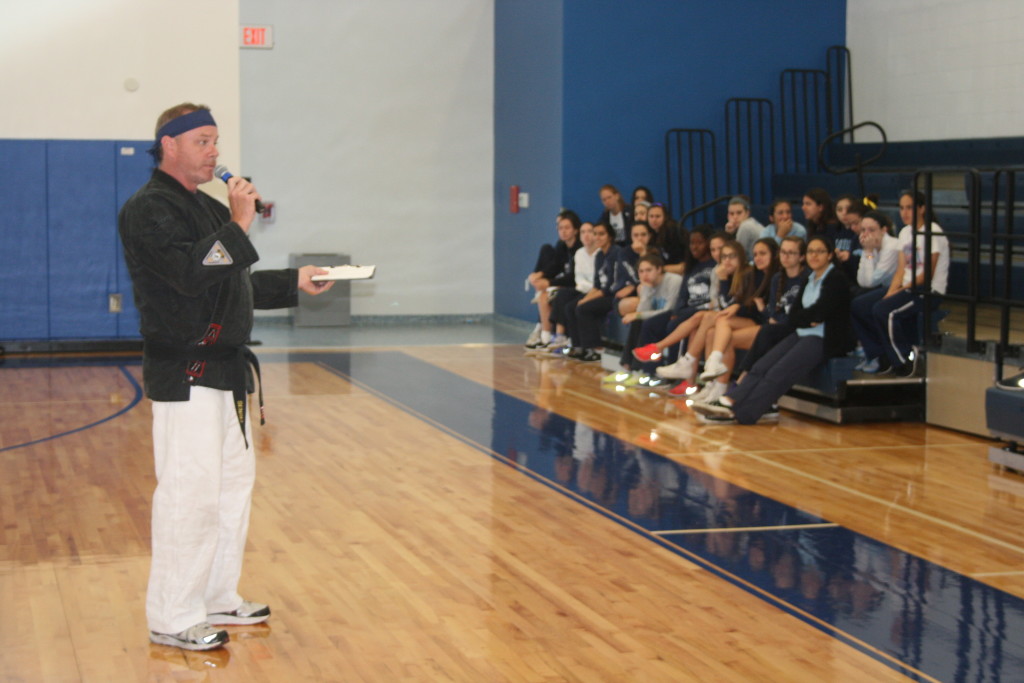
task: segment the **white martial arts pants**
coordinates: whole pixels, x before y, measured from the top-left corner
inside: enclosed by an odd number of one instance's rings
[[[255,461],[249,420],[246,425],[250,447],[246,446],[238,421],[231,392],[193,386],[187,402],[152,402],[154,454],[157,483],[152,505],[152,560],[146,606],[149,629],[162,633],[177,633],[206,620],[209,613],[233,611],[243,602],[237,590],[242,567],[255,473]]]

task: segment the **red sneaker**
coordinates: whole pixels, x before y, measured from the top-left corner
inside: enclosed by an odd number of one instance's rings
[[[697,392],[698,386],[688,381],[684,380],[670,390],[669,394],[673,396],[680,396],[684,397]]]
[[[659,361],[662,357],[662,353],[655,344],[648,344],[634,349],[632,353],[637,360],[644,362]]]

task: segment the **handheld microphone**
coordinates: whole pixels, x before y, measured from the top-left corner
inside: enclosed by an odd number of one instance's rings
[[[213,172],[216,177],[220,178],[223,182],[227,183],[229,179],[233,177],[233,175],[225,165],[217,165]],[[256,198],[255,203],[255,211],[262,214],[265,209],[260,200]]]

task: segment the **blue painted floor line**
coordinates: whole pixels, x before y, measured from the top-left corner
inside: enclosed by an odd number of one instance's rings
[[[731,484],[720,487],[714,477],[396,351],[287,356],[289,361],[317,363],[538,481],[711,571],[718,576],[869,655],[914,680],[965,681],[1024,681],[1024,600],[803,511]]]
[[[81,432],[112,420],[128,412],[140,402],[143,396],[143,391],[138,382],[124,366],[119,366],[119,369],[133,390],[133,396],[127,404],[114,413],[94,422],[69,430],[37,439],[32,441],[0,448],[0,452],[3,452],[36,445]]]

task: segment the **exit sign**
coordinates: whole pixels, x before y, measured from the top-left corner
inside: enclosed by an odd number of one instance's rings
[[[240,36],[240,46],[243,48],[256,48],[269,49],[273,47],[273,26],[242,26]]]

